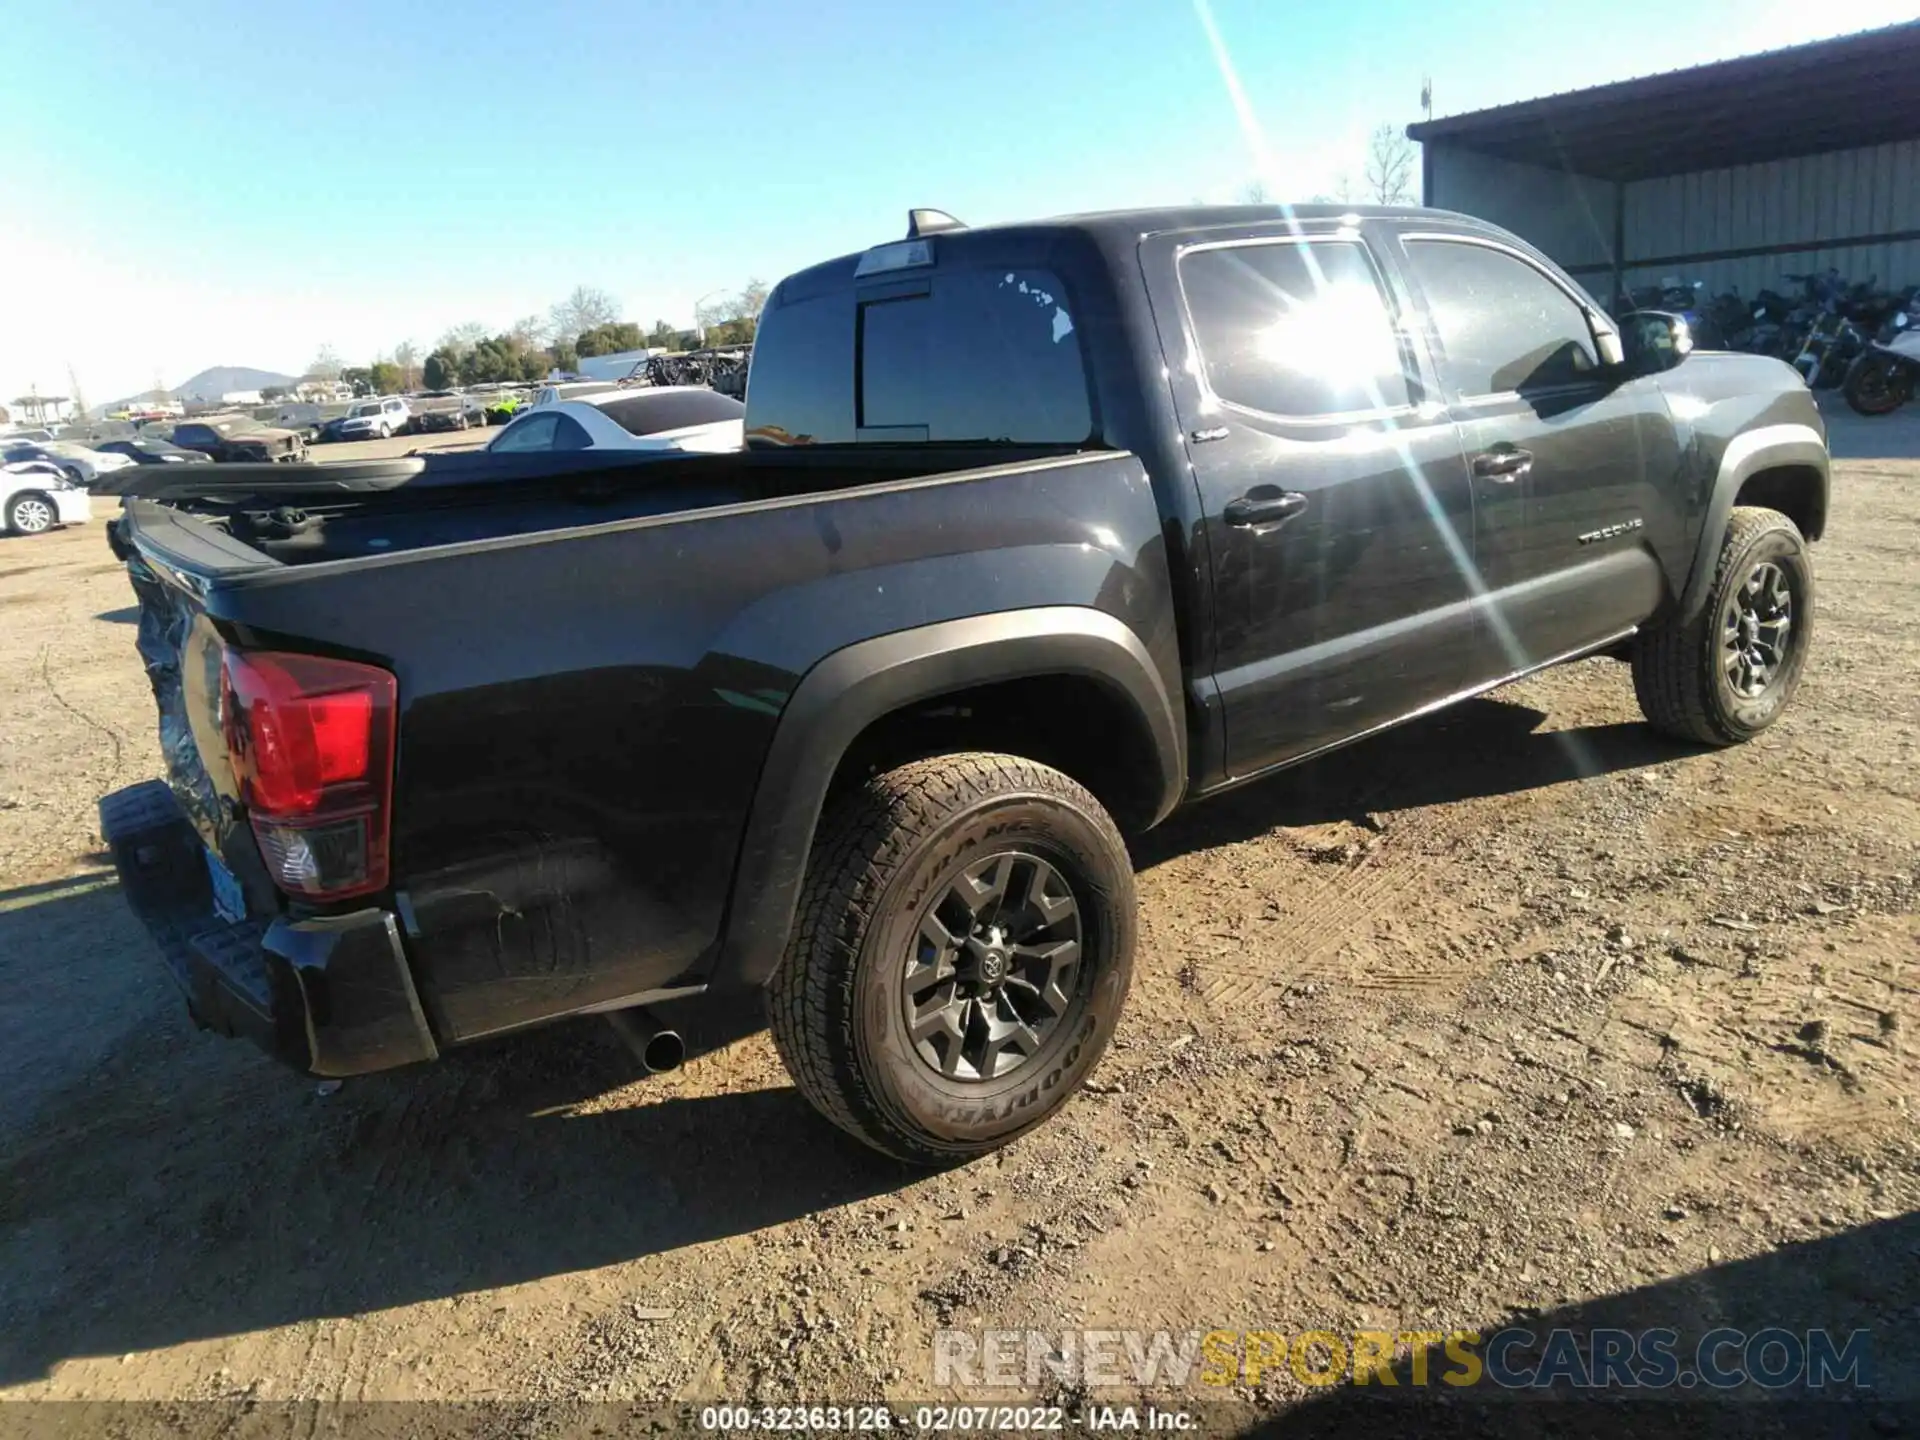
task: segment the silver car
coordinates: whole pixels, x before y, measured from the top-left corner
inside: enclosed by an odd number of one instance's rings
[[[36,461],[52,464],[73,482],[83,487],[91,486],[103,476],[130,466],[134,463],[129,457],[101,452],[71,441],[52,440],[28,442],[0,442],[0,463],[13,464]]]

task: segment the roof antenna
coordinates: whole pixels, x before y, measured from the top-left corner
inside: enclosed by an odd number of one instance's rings
[[[914,208],[909,211],[909,226],[907,239],[915,239],[946,231],[959,230],[967,228],[962,222],[946,212],[930,208]]]

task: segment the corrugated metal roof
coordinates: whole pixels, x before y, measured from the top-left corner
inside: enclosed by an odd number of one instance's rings
[[[1491,155],[1607,179],[1632,180],[1858,147],[1920,136],[1920,20],[1821,41],[1409,125],[1408,137],[1424,143],[1443,142]]]

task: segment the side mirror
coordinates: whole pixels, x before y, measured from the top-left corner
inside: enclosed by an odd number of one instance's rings
[[[1661,311],[1637,311],[1621,318],[1621,326],[1626,362],[1641,372],[1659,372],[1674,368],[1694,347],[1694,339],[1686,319],[1680,315]]]
[[[1594,335],[1600,361],[1603,367],[1612,368],[1625,364],[1625,351],[1620,335],[1614,330],[1595,324]]]

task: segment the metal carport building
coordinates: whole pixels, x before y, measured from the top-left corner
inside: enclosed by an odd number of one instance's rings
[[[1789,289],[1781,275],[1836,267],[1850,282],[1875,278],[1889,289],[1920,282],[1920,20],[1805,45],[1414,124],[1406,132],[1423,146],[1424,203],[1479,216],[1518,233],[1549,253],[1608,304],[1626,286],[1658,283],[1666,275],[1704,282],[1708,294]]]

